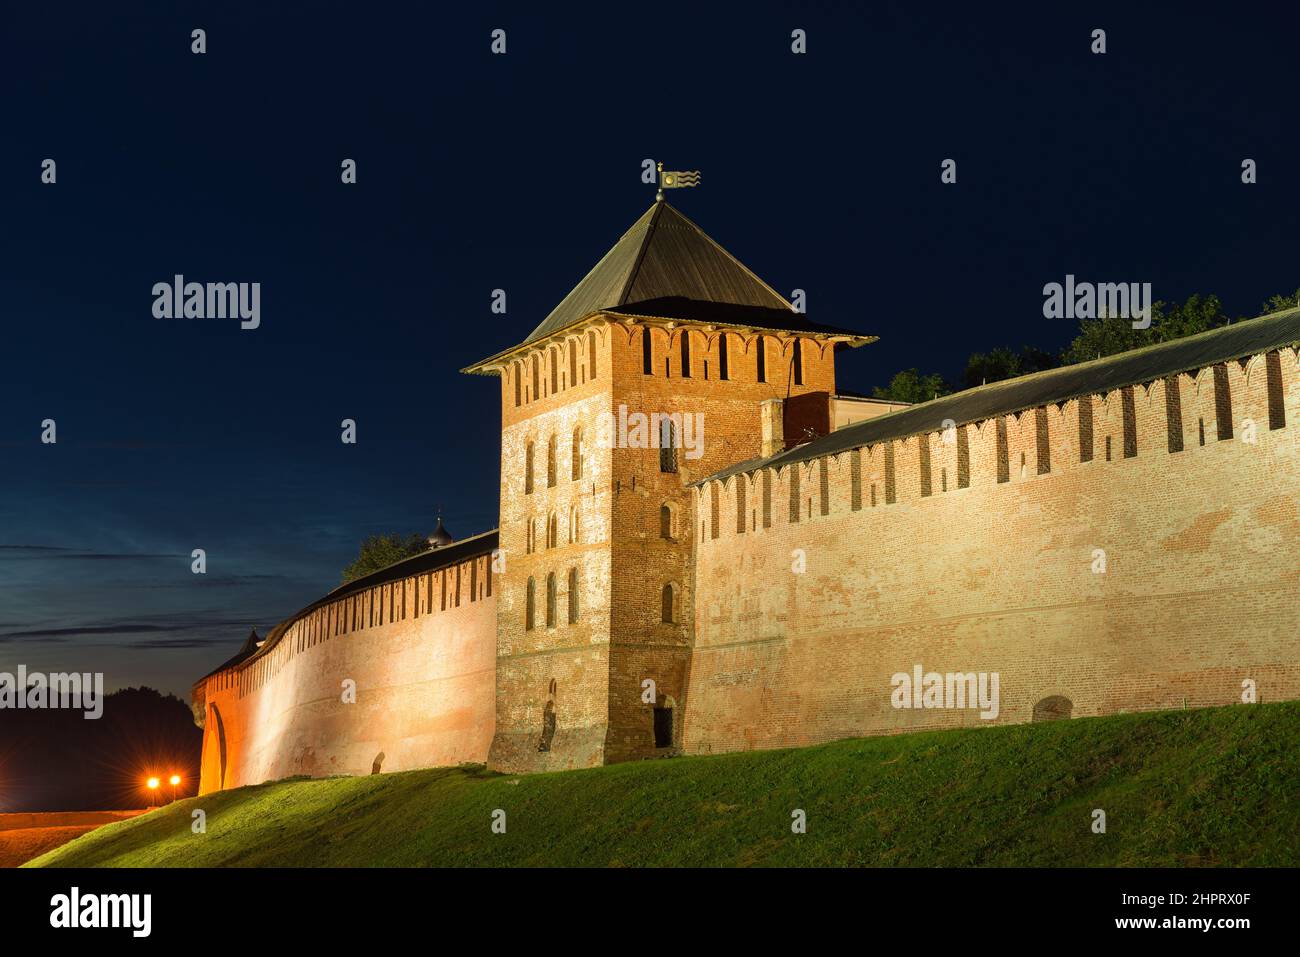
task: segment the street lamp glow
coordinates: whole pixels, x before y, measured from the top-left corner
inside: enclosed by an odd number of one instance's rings
[[[160,783],[158,777],[150,777],[147,781],[147,787],[151,790],[156,790],[159,786]]]
[[[169,778],[169,783],[174,787],[178,785],[182,781],[179,775],[174,774]]]

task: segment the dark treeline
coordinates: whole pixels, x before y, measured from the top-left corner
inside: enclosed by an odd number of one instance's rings
[[[103,810],[141,808],[151,803],[144,781],[152,774],[162,779],[155,801],[170,801],[172,790],[166,779],[174,772],[182,777],[177,796],[193,795],[197,790],[202,731],[195,726],[189,706],[172,695],[164,696],[149,688],[123,689],[104,697],[102,717],[87,721],[79,709],[0,709],[0,812]]]
[[[1134,329],[1128,318],[1106,318],[1082,320],[1076,337],[1059,353],[1051,353],[1032,346],[1019,348],[999,347],[971,354],[961,375],[953,382],[936,372],[922,373],[916,367],[896,373],[887,386],[873,388],[874,397],[913,403],[922,402],[957,391],[1036,372],[1092,360],[1214,329],[1249,317],[1230,318],[1224,311],[1219,297],[1194,294],[1182,303],[1154,302],[1151,309],[1151,326],[1146,329]],[[1272,296],[1262,304],[1258,315],[1264,315],[1300,305],[1300,290],[1292,294]]]

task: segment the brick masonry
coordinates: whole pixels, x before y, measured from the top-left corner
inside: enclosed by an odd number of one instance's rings
[[[697,484],[723,468],[761,456],[763,402],[781,400],[785,445],[829,431],[839,339],[602,314],[509,354],[496,365],[502,400],[500,552],[318,607],[278,628],[255,656],[196,685],[195,716],[205,726],[202,791],[297,774],[367,773],[472,761],[513,772],[556,770],[679,754],[804,745],[842,737],[926,728],[1028,721],[1047,712],[1081,715],[1239,702],[1244,680],[1255,681],[1262,701],[1300,697],[1300,369],[1293,349],[806,462]],[[891,678],[920,665],[925,672],[999,674],[999,715],[984,721],[975,709],[894,708]],[[640,413],[704,422],[700,454],[621,443],[618,425]],[[441,588],[455,578],[476,597],[441,607]],[[356,704],[340,699],[346,679],[356,681]],[[1268,366],[1282,398],[1269,403]]]

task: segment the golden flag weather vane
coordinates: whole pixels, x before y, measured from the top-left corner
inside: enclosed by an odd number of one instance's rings
[[[659,175],[659,182],[656,200],[661,202],[664,198],[663,189],[692,187],[700,185],[700,171],[664,171],[662,162],[658,162],[657,167]]]

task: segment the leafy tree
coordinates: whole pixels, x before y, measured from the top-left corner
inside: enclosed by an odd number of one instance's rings
[[[1032,346],[1024,346],[1018,354],[1007,347],[998,347],[987,353],[974,353],[968,358],[963,377],[964,386],[968,388],[991,382],[995,382],[1060,366],[1060,361],[1058,357]]]
[[[1148,329],[1133,329],[1131,319],[1110,317],[1082,321],[1079,334],[1063,352],[1062,360],[1065,365],[1088,361],[1153,344],[1171,341],[1229,324],[1231,320],[1223,311],[1221,302],[1217,296],[1193,294],[1183,304],[1158,301],[1151,305],[1151,323]]]
[[[1295,293],[1288,295],[1284,294],[1272,296],[1262,304],[1260,315],[1264,315],[1296,307],[1300,302],[1300,288]]]
[[[872,394],[876,398],[912,403],[928,402],[935,397],[948,394],[952,391],[939,373],[921,374],[916,367],[898,372],[891,380],[887,387],[875,387]]]
[[[372,535],[363,542],[357,559],[344,569],[341,583],[344,584],[381,569],[393,563],[418,554],[428,549],[428,543],[425,536],[415,533],[404,535],[394,533]]]

